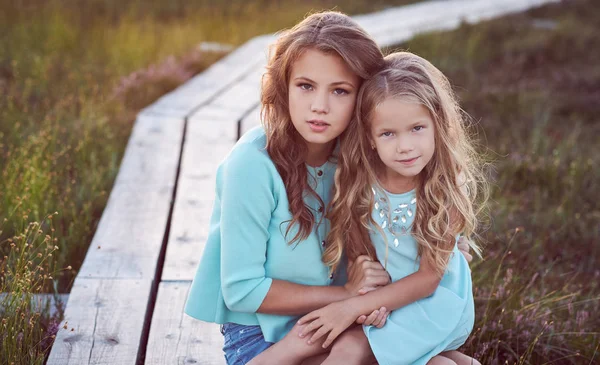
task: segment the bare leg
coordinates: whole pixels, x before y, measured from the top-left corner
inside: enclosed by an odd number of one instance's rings
[[[324,354],[323,354],[311,357],[305,360],[300,364],[302,365],[321,365],[326,358],[330,354],[326,353]]]
[[[291,331],[280,341],[271,346],[249,362],[248,365],[260,365],[281,364],[300,365],[304,360],[326,352],[329,350],[322,348],[322,343],[324,339],[310,345],[306,344],[309,337],[300,338],[299,333],[303,326],[295,325]]]
[[[426,363],[428,364],[426,365],[457,365],[454,361],[449,358],[439,355],[434,357]]]
[[[458,351],[447,351],[440,354],[440,355],[450,359],[454,361],[457,365],[481,365],[481,363],[475,359],[462,353]]]
[[[367,365],[375,362],[375,358],[372,352],[368,341],[363,331],[362,326],[357,326],[347,330],[340,335],[333,344],[329,355],[326,360],[321,364],[326,365],[335,364],[354,365]]]

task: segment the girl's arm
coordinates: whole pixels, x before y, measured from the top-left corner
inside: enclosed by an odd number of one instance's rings
[[[433,294],[438,286],[441,279],[430,264],[422,259],[418,271],[384,287],[378,289],[361,296],[350,298],[341,302],[333,303],[319,310],[314,311],[301,318],[298,322],[300,325],[307,324],[300,333],[301,337],[315,331],[308,342],[313,343],[323,336],[329,333],[322,347],[327,347],[346,329],[352,324],[357,316],[369,313],[378,308],[384,307],[391,311],[402,307]]]
[[[217,199],[215,203],[221,207],[217,219],[213,216],[210,229],[220,229],[221,261],[209,264],[220,266],[222,295],[225,303],[230,310],[240,312],[257,312],[294,315],[307,313],[333,302],[345,299],[357,294],[362,286],[383,285],[388,283],[387,273],[378,263],[366,262],[358,265],[354,273],[349,273],[348,284],[343,287],[302,285],[267,277],[265,269],[267,246],[270,234],[268,229],[277,204],[276,199],[278,192],[273,177],[276,172],[267,156],[252,146],[241,145],[234,148],[217,173]]]
[[[362,314],[370,312],[374,309],[367,309],[376,306],[372,308],[385,307],[392,311],[412,303],[418,300],[429,296],[433,294],[437,288],[441,279],[430,264],[421,258],[419,268],[416,272],[401,279],[387,286],[368,293],[361,297],[351,298],[347,299],[347,304],[353,307]]]
[[[286,281],[273,279],[270,289],[257,312],[286,315],[295,315],[304,314],[323,307],[331,303],[347,299],[360,294],[362,288],[383,286],[389,283],[389,276],[380,263],[370,261],[368,256],[359,256],[348,269],[348,282],[343,286],[307,286]],[[374,312],[370,310],[367,314]]]

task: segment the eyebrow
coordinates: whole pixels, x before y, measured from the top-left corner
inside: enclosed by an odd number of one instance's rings
[[[416,126],[424,124],[429,124],[430,122],[430,120],[425,118],[420,118],[422,119],[419,119],[414,122],[408,127],[413,128]]]
[[[387,126],[383,125],[385,126],[379,126],[375,127],[376,131],[381,132],[393,132],[397,130],[399,128]],[[430,123],[427,119],[418,119],[418,120],[408,125],[407,129],[411,129],[417,126]]]
[[[355,88],[355,87],[351,82],[343,81],[340,81],[332,83],[329,85],[334,86],[345,85],[350,87]],[[314,84],[316,84],[318,83],[314,81],[309,78],[303,76],[299,76],[299,77],[294,78],[294,81],[304,80]]]

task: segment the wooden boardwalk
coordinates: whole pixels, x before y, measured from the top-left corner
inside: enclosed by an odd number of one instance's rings
[[[217,325],[200,322],[183,314],[184,303],[207,237],[208,224],[214,196],[216,168],[242,133],[259,124],[259,81],[265,65],[267,46],[275,39],[273,34],[254,38],[205,71],[145,109],[137,117],[113,190],[83,264],[71,291],[65,315],[68,329],[59,331],[47,364],[158,364],[225,364],[221,350],[222,340]],[[526,9],[557,0],[447,0],[425,2],[355,17],[381,46],[390,46],[407,40],[420,32],[452,29],[463,21],[474,22]]]

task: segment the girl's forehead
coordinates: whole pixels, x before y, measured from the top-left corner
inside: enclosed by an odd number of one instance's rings
[[[291,78],[306,78],[316,82],[328,83],[345,82],[357,87],[360,81],[359,76],[355,74],[348,64],[336,52],[324,52],[314,49],[307,49],[293,63],[291,67]]]
[[[413,98],[408,98],[388,97],[377,105],[372,115],[372,120],[373,124],[388,124],[392,123],[396,124],[405,123],[412,123],[420,121],[432,121],[431,116],[428,109],[420,102]]]

